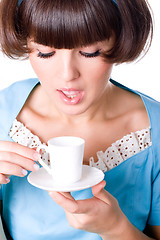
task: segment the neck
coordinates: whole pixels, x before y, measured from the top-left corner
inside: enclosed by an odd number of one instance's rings
[[[112,87],[109,83],[106,89],[100,99],[93,104],[92,103],[92,107],[89,108],[83,112],[82,112],[79,114],[67,114],[61,111],[51,104],[50,106],[50,110],[49,111],[51,115],[54,114],[53,118],[54,117],[56,112],[56,117],[60,119],[65,123],[71,124],[75,124],[90,123],[96,121],[101,121],[105,120],[110,117],[112,109],[111,102],[114,102],[110,99],[112,99]]]
[[[85,112],[81,112],[80,114],[67,114],[63,112],[53,104],[53,103],[48,97],[41,86],[41,85],[37,86],[35,92],[30,97],[30,101],[28,101],[28,105],[31,106],[32,110],[36,112],[37,112],[37,114],[43,117],[50,119],[56,119],[62,121],[63,123],[70,124],[89,123],[95,121],[102,121],[108,118],[110,118],[113,106],[113,90],[112,92],[113,85],[110,83],[108,83],[107,87],[104,92],[100,99],[93,104],[92,103],[92,107],[88,108]]]

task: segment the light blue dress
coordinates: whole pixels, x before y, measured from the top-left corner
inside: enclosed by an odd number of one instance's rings
[[[159,121],[160,117],[160,103],[142,94],[127,88],[112,80],[109,80],[115,85],[128,91],[132,91],[141,96],[146,108],[150,120],[152,145],[144,150],[131,157],[116,167],[106,172],[105,171],[106,190],[116,197],[123,212],[128,218],[139,230],[144,231],[146,224],[155,225],[160,225],[160,125]],[[14,240],[73,240],[97,240],[102,238],[98,234],[77,230],[69,226],[63,209],[52,200],[46,191],[36,188],[28,183],[27,177],[22,178],[11,176],[10,183],[1,187],[1,197],[3,201],[3,216],[10,233]],[[27,80],[18,82],[6,89],[0,92],[0,140],[13,141],[9,136],[9,132],[13,122],[16,118],[33,88],[39,83],[38,79],[29,79]],[[92,196],[90,188],[85,190],[71,193],[77,199],[84,199]]]

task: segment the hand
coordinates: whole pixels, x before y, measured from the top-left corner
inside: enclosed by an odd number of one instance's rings
[[[9,175],[13,175],[21,177],[23,177],[27,175],[27,170],[32,171],[36,171],[40,167],[33,161],[37,161],[39,158],[39,154],[35,151],[37,150],[26,147],[14,142],[0,141],[0,184],[5,184],[9,182],[10,181],[8,177]]]
[[[120,234],[120,232],[124,230],[121,228],[123,223],[125,223],[126,218],[119,207],[117,200],[110,194],[104,190],[105,182],[106,181],[102,181],[102,182],[93,187],[92,188],[93,197],[89,199],[83,200],[76,200],[72,197],[70,193],[48,192],[54,201],[64,208],[69,223],[72,227],[86,231],[98,233],[101,237],[114,235]],[[110,239],[108,238],[106,237],[106,239]]]

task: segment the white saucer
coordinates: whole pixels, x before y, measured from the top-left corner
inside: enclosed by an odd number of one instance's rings
[[[67,192],[82,190],[88,188],[89,188],[97,184],[102,181],[104,177],[104,173],[100,170],[94,167],[86,166],[88,165],[83,165],[82,170],[82,178],[78,181],[68,186],[62,186],[58,185],[54,182],[52,177],[44,168],[40,168],[39,170],[35,172],[31,172],[28,177],[28,182],[34,186],[44,190],[52,191]]]

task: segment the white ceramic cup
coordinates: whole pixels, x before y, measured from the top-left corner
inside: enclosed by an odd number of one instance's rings
[[[40,146],[36,148],[39,153],[41,149],[43,149],[49,154],[50,160],[50,166],[49,166],[41,159],[40,158],[39,162],[45,169],[48,173],[52,175],[54,182],[61,185],[69,185],[81,179],[82,173],[83,158],[84,152],[84,146],[85,142],[84,139],[78,137],[66,136],[62,136],[64,137],[59,137],[53,138],[48,141],[48,146],[44,145],[40,145]]]

